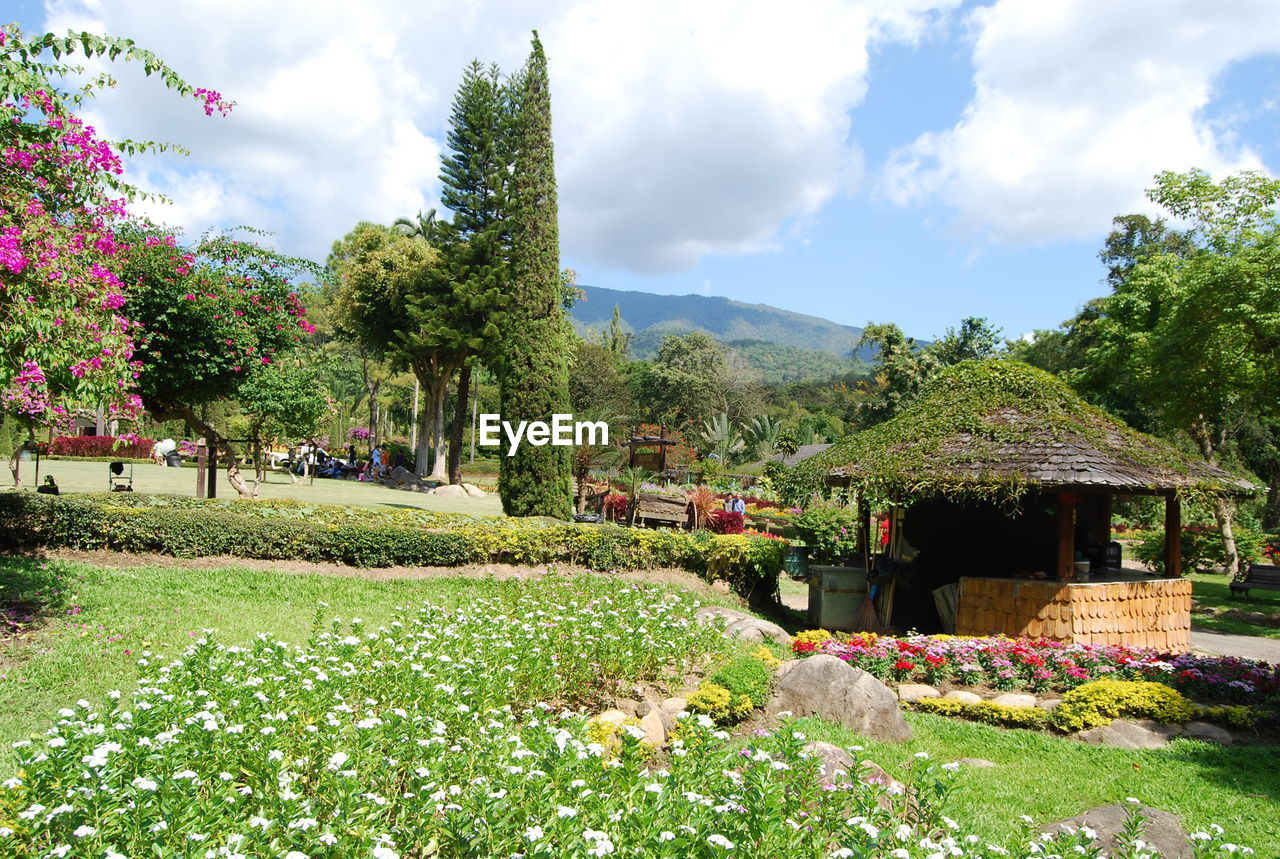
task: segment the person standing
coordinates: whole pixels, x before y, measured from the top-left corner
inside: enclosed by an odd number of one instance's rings
[[[730,499],[728,508],[729,512],[745,514],[745,502],[741,493],[735,492]]]
[[[383,453],[380,446],[375,446],[371,452],[371,471],[375,479],[382,474],[382,465]]]

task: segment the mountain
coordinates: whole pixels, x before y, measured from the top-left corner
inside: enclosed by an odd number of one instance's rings
[[[848,356],[862,329],[835,323],[829,320],[761,304],[750,304],[721,297],[693,295],[666,295],[583,286],[584,298],[573,306],[571,314],[576,328],[581,332],[591,329],[608,330],[615,305],[619,307],[624,324],[634,335],[633,344],[639,357],[654,353],[664,334],[703,331],[726,343],[734,341],[757,341],[837,356]]]

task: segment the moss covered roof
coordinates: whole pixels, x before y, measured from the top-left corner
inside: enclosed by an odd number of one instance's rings
[[[1163,440],[1138,432],[1116,418],[1086,403],[1059,378],[1018,361],[967,361],[940,372],[913,403],[889,421],[843,439],[798,467],[840,482],[848,481],[883,499],[903,500],[939,495],[962,495],[991,498],[1015,498],[1030,489],[1109,489],[1120,493],[1175,492],[1188,495],[1242,493],[1254,489],[1247,481],[1182,452]]]

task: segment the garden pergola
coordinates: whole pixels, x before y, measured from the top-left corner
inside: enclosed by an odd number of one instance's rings
[[[921,529],[944,530],[956,519],[970,514],[978,521],[1006,521],[986,553],[971,546],[954,546],[954,555],[939,563],[938,546],[933,546],[935,577],[919,584],[960,582],[957,632],[1023,634],[1074,640],[1095,634],[1094,627],[1132,627],[1173,611],[1183,614],[1181,591],[1186,590],[1186,624],[1189,631],[1189,583],[1157,588],[1156,602],[1137,613],[1128,599],[1153,590],[1110,581],[1110,590],[1071,592],[1086,585],[1071,585],[1078,551],[1111,541],[1112,499],[1117,495],[1156,495],[1165,499],[1165,575],[1172,580],[1181,576],[1181,501],[1249,493],[1253,484],[1142,433],[1085,402],[1057,377],[1018,362],[972,360],[944,370],[914,402],[893,419],[845,439],[801,466],[857,493],[865,516],[872,502],[918,513]],[[1003,575],[1024,567],[1043,569],[1050,582],[1021,582]],[[1110,608],[1090,608],[1101,622],[1076,620],[1076,602],[1117,602]],[[968,588],[967,608],[965,579],[989,579]],[[999,556],[1010,569],[991,564],[992,556]],[[1115,615],[1133,618],[1133,623],[1115,621]]]

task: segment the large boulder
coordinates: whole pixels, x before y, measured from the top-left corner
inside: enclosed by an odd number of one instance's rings
[[[452,497],[463,497],[467,496],[467,492],[463,486],[454,484],[447,484],[436,487],[432,494],[439,496]]]
[[[476,485],[467,483],[462,483],[461,485],[465,492],[470,497],[474,497],[481,498],[486,496],[486,493]]]
[[[1072,832],[1086,826],[1097,833],[1096,839],[1103,848],[1105,855],[1113,855],[1117,848],[1117,836],[1124,830],[1132,805],[1113,804],[1094,808],[1080,815],[1042,826],[1040,831],[1046,833]],[[1177,815],[1141,805],[1138,809],[1144,819],[1141,839],[1157,850],[1161,859],[1193,859],[1194,853],[1188,842],[1188,836]]]
[[[914,735],[899,709],[897,696],[876,678],[834,656],[820,654],[784,663],[778,673],[774,692],[767,705],[769,713],[790,712],[797,716],[817,716],[840,724],[866,737],[882,741],[893,742],[909,740]]]
[[[897,692],[899,699],[904,702],[912,702],[917,701],[923,698],[935,698],[940,696],[939,691],[932,686],[925,684],[903,684],[898,687]]]
[[[1155,749],[1167,747],[1170,738],[1180,733],[1180,727],[1164,725],[1150,720],[1135,720],[1115,719],[1109,724],[1079,732],[1075,738],[1085,743],[1130,749]]]
[[[715,606],[705,606],[697,609],[696,616],[701,622],[711,622],[718,619],[724,619],[726,636],[739,638],[750,643],[759,643],[769,639],[780,644],[790,644],[791,636],[777,624],[734,609]]]

